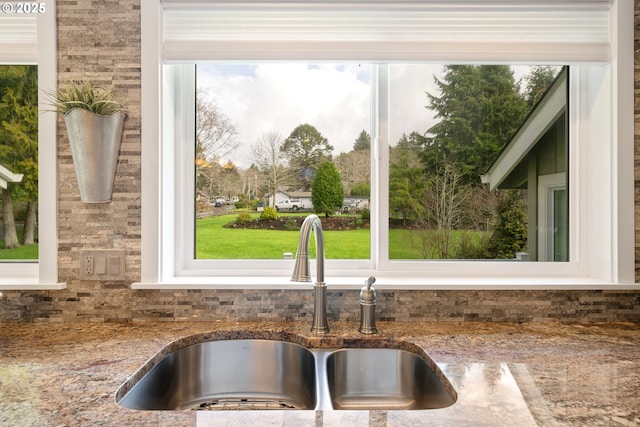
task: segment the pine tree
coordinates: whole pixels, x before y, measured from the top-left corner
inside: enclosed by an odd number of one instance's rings
[[[430,106],[435,112],[440,121],[428,130],[426,147],[422,160],[428,172],[435,172],[444,161],[450,164],[461,174],[462,182],[476,184],[480,182],[480,175],[486,172],[499,153],[516,131],[527,113],[526,103],[510,67],[505,65],[450,65],[445,67],[444,79],[435,81],[440,91],[439,96],[427,94]]]

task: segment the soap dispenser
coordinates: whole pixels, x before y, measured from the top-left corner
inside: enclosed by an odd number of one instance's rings
[[[361,289],[360,296],[360,300],[361,318],[359,332],[366,334],[373,334],[377,333],[375,322],[376,294],[375,290],[372,286],[376,280],[373,276],[366,279],[365,286]]]

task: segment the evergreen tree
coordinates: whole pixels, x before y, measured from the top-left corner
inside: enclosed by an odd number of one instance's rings
[[[549,88],[561,70],[561,67],[549,66],[537,66],[532,68],[528,75],[525,78],[526,82],[525,97],[528,108],[531,109],[543,96]]]
[[[393,147],[390,151],[391,163],[390,161],[389,190],[389,210],[390,216],[400,216],[403,221],[403,225],[414,210],[413,207],[420,204],[416,199],[420,199],[427,181],[424,171],[418,160],[418,154],[415,149],[411,148],[413,144],[407,143],[408,139],[403,138],[397,147]]]
[[[324,213],[326,217],[335,212],[342,207],[344,199],[344,193],[340,175],[334,164],[330,162],[323,162],[318,166],[316,174],[312,184],[312,201],[316,214]]]
[[[371,146],[371,139],[369,133],[364,130],[361,131],[361,132],[354,143],[353,149],[354,151],[363,150],[369,150]]]
[[[519,84],[515,82],[513,72],[508,65],[450,65],[445,67],[443,80],[434,80],[440,91],[439,96],[427,94],[430,106],[435,112],[440,121],[428,130],[424,153],[422,159],[427,171],[434,173],[445,160],[449,163],[460,173],[462,182],[475,184],[480,182],[479,176],[486,172],[501,150],[519,127],[527,112],[526,102],[520,92]]]
[[[497,216],[494,231],[489,242],[486,256],[490,259],[510,259],[515,258],[516,252],[522,251],[526,245],[527,241],[527,221],[523,198],[518,191],[507,191],[497,207]]]

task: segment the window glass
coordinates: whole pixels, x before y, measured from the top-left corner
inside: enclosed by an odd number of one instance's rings
[[[307,215],[314,212],[322,217],[328,259],[370,259],[370,235],[369,230],[371,127],[371,67],[367,65],[347,64],[264,63],[260,64],[209,64],[197,64],[195,145],[196,208],[195,231],[195,259],[277,259],[287,252],[295,253],[300,225]]]
[[[313,212],[322,216],[328,259],[370,259],[371,145],[378,131],[371,123],[389,120],[389,136],[388,193],[389,260],[506,259],[526,261],[567,261],[569,233],[567,187],[568,141],[566,68],[546,66],[400,64],[388,65],[389,86],[372,79],[373,65],[340,64],[267,63],[263,64],[202,64],[197,66],[195,149],[196,204],[195,249],[196,259],[276,259],[296,250],[297,232],[304,217]],[[371,108],[381,99],[389,99],[389,110]],[[390,117],[370,117],[372,109]]]
[[[0,260],[5,261],[38,260],[38,239],[37,216],[38,194],[38,96],[37,65],[0,65],[0,187],[2,212],[0,233]]]
[[[568,149],[566,76],[559,77],[562,67],[491,65],[412,65],[394,64],[389,66],[390,108],[389,205],[389,260],[462,259],[507,259],[553,261],[568,261],[568,223],[559,217],[566,218],[568,199],[557,193],[550,204],[535,191],[546,176],[560,177],[557,184],[566,188]],[[557,104],[545,102],[553,85],[560,86]],[[547,234],[539,238],[537,232],[550,217]],[[547,244],[557,248],[549,253]],[[517,151],[517,156],[505,155]]]

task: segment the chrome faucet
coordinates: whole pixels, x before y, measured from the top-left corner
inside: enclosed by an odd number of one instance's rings
[[[311,330],[312,333],[327,333],[329,330],[327,320],[326,305],[327,307],[326,292],[327,287],[324,281],[324,240],[322,226],[319,218],[315,215],[309,215],[304,221],[300,229],[300,237],[297,250],[294,269],[291,280],[299,282],[311,282],[309,257],[308,252],[310,236],[312,229],[314,232],[316,248],[317,279],[313,289],[314,293],[314,307],[313,320]]]

